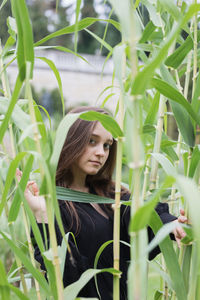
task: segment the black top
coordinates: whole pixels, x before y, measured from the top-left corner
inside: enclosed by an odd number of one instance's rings
[[[78,280],[83,272],[90,268],[94,268],[94,260],[97,252],[101,245],[108,241],[113,239],[113,216],[106,218],[88,203],[82,203],[76,202],[74,204],[77,210],[81,225],[79,233],[76,237],[77,249],[72,238],[69,238],[69,244],[74,258],[73,263],[69,258],[69,254],[67,253],[64,272],[63,281],[65,287],[73,282]],[[128,262],[130,259],[130,248],[124,244],[120,244],[120,271],[122,271],[120,282],[120,300],[126,300],[127,291],[126,286]],[[113,300],[112,294],[113,280],[112,275],[106,272],[97,275],[98,288],[100,292],[102,300]],[[128,229],[130,214],[130,208],[122,204],[121,209],[120,240],[129,243],[129,238]],[[100,269],[113,267],[113,245],[111,242],[104,250],[99,259],[97,268]],[[168,204],[164,203],[159,203],[156,208],[156,210],[164,224],[176,219],[175,217],[169,214]],[[94,279],[91,279],[89,283],[82,289],[78,296],[81,297],[94,297],[99,298],[96,289]],[[65,201],[60,201],[60,210],[64,228],[66,233],[69,231],[70,221],[71,219],[66,207]],[[44,263],[38,247],[39,246],[35,245],[35,257],[37,261],[41,263],[41,268],[45,269]],[[62,241],[62,235],[55,221],[55,227],[58,245],[60,245]],[[160,251],[159,247],[157,247],[150,253],[149,258],[153,259]],[[154,235],[151,229],[148,226],[148,238],[149,242],[153,239]],[[41,233],[44,239],[43,229],[42,224],[38,224]],[[123,195],[123,200],[128,200],[130,195]],[[70,231],[75,233],[75,223]],[[46,224],[47,234],[48,239],[48,224]],[[103,205],[100,206],[104,209]]]

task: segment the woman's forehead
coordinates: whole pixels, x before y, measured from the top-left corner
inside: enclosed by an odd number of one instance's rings
[[[92,131],[92,135],[94,135],[106,138],[108,140],[113,140],[112,134],[104,128],[100,122],[97,122],[94,127]]]

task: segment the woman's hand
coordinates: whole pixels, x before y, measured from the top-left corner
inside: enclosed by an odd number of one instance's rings
[[[177,227],[174,229],[173,233],[177,242],[179,249],[181,244],[181,239],[185,237],[186,235],[185,231],[183,229],[180,225],[180,223],[185,224],[183,223],[188,223],[188,220],[183,209],[180,209],[180,215],[177,220],[173,221],[173,222],[177,223]]]
[[[27,184],[24,194],[25,197],[27,201],[35,216],[38,223],[43,223],[41,222],[48,223],[47,215],[46,210],[46,205],[44,197],[39,195],[39,190],[37,185],[35,181],[29,181]],[[16,175],[18,182],[20,181],[22,176],[22,172],[18,169],[16,171]]]

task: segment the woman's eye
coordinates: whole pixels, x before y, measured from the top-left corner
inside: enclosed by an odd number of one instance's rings
[[[106,150],[111,148],[111,145],[107,143],[105,144],[104,145],[104,149],[106,149]]]
[[[93,139],[90,139],[89,143],[93,145],[97,142]]]

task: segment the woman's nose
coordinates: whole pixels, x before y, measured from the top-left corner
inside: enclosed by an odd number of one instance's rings
[[[104,156],[105,154],[104,146],[102,145],[98,145],[98,147],[96,149],[96,155]]]

